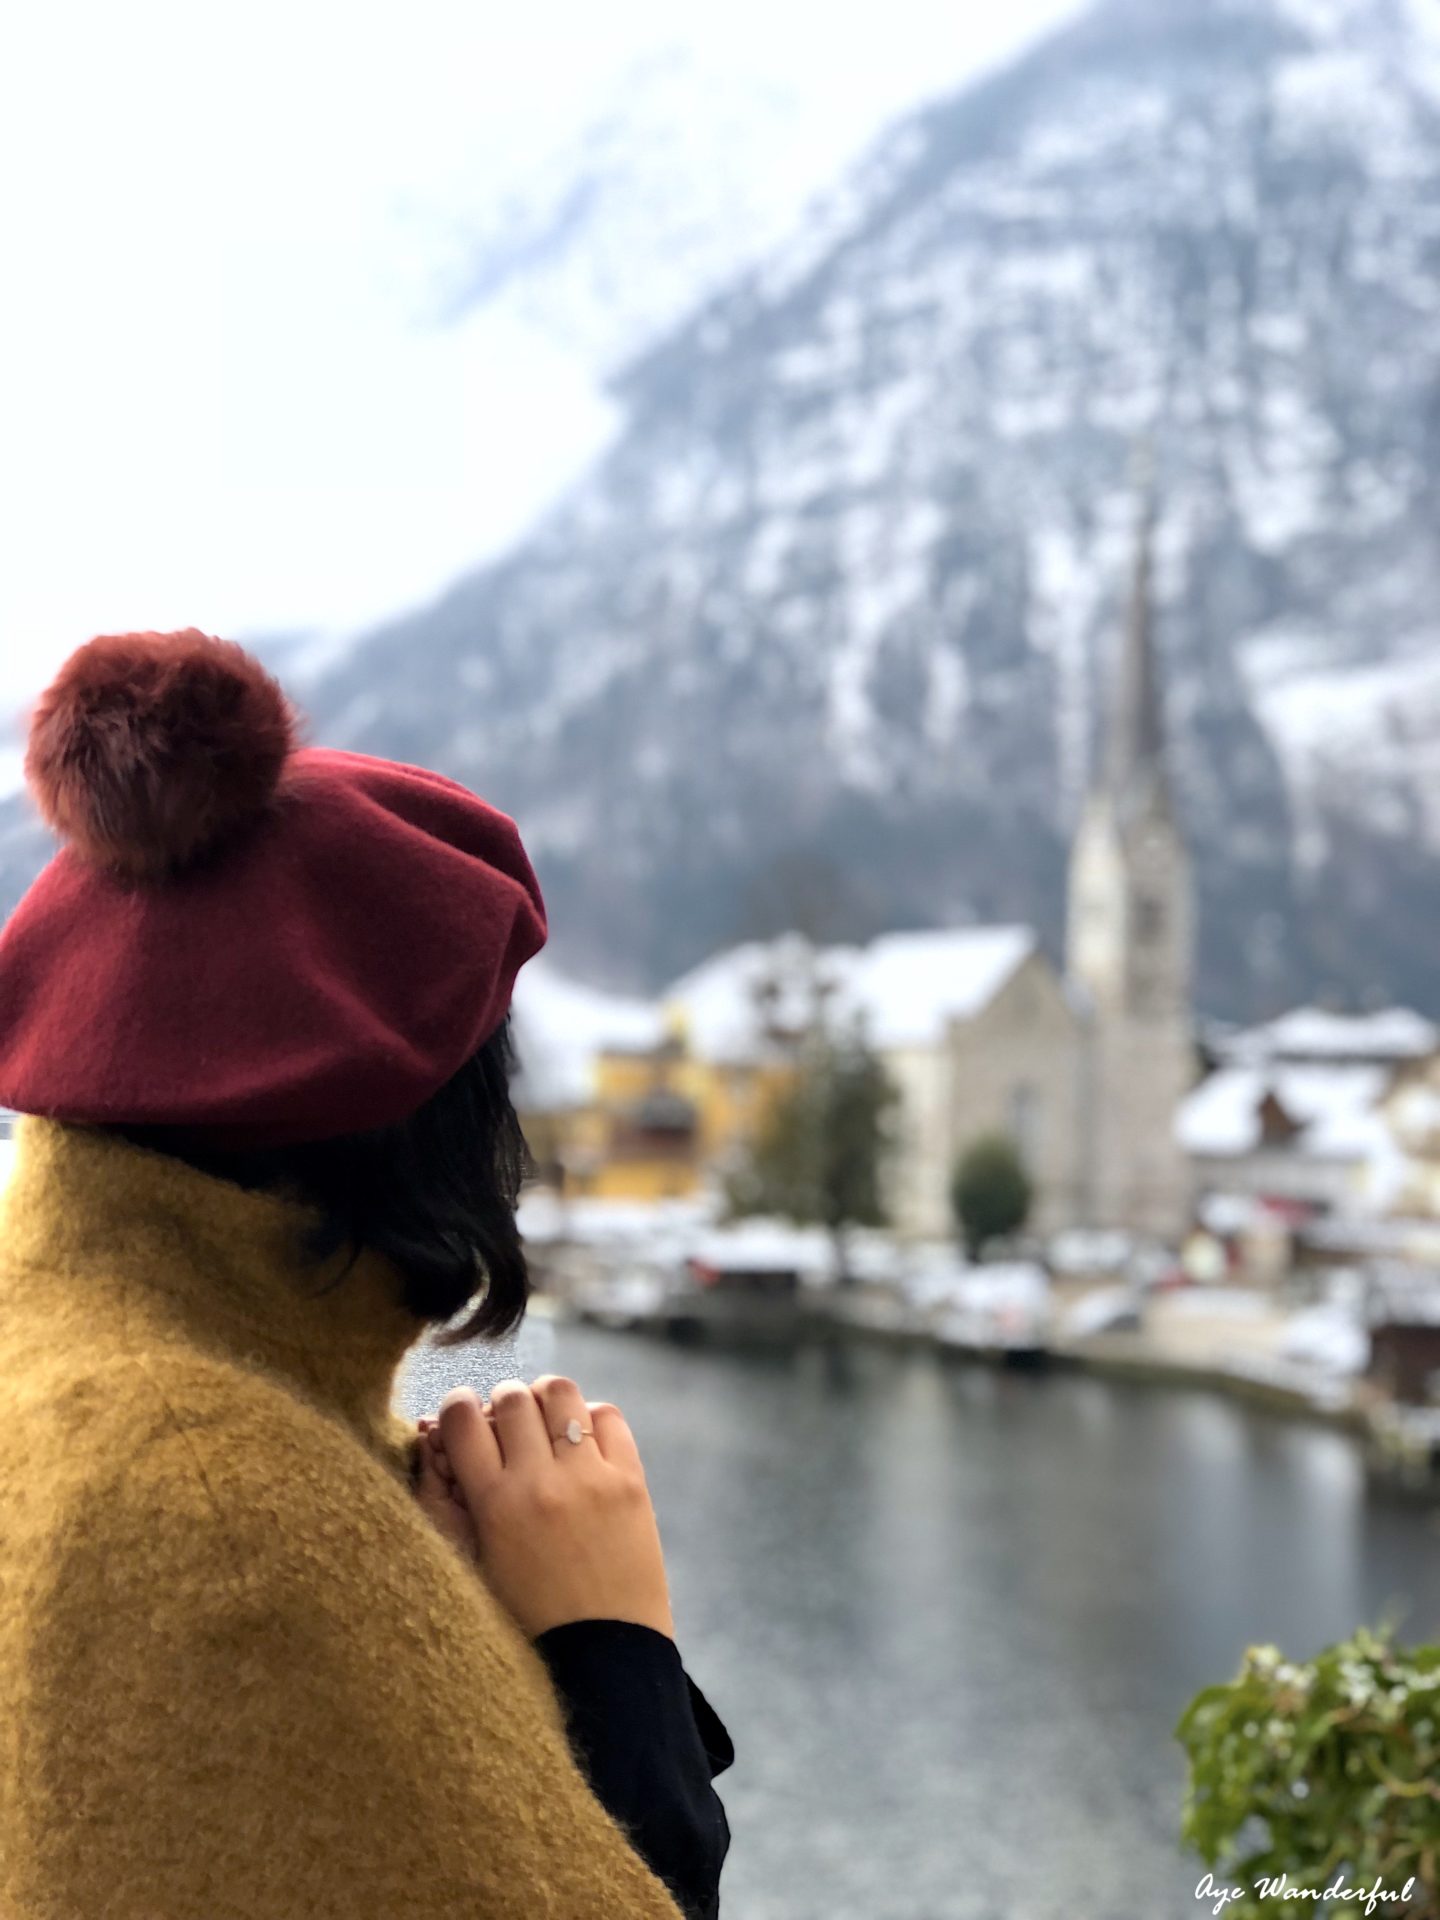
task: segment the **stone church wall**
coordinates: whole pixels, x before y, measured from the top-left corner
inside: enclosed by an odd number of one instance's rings
[[[1079,1195],[1079,1034],[1075,1015],[1052,965],[1042,954],[1033,954],[992,1001],[974,1018],[953,1023],[939,1047],[886,1055],[887,1065],[901,1090],[900,1149],[891,1175],[891,1206],[896,1225],[903,1233],[928,1237],[952,1234],[948,1186],[955,1162],[968,1144],[983,1133],[1000,1132],[1016,1140],[1036,1185],[1036,1202],[1031,1225],[1043,1233],[1074,1223]]]

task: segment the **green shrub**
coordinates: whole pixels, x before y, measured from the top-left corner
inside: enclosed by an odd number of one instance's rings
[[[1235,1682],[1205,1688],[1188,1707],[1176,1731],[1190,1758],[1183,1828],[1185,1841],[1212,1871],[1212,1898],[1196,1911],[1221,1911],[1233,1920],[1256,1920],[1309,1907],[1328,1916],[1363,1913],[1440,1920],[1440,1646],[1399,1650],[1387,1635],[1362,1631],[1304,1664],[1287,1661],[1275,1647],[1252,1648]]]
[[[951,1184],[951,1209],[970,1258],[977,1259],[988,1241],[1017,1232],[1028,1219],[1033,1197],[1032,1185],[1019,1152],[1007,1135],[993,1134],[976,1138],[961,1156],[954,1169]]]

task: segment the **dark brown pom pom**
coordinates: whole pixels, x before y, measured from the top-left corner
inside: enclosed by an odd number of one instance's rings
[[[158,879],[193,864],[267,811],[296,736],[296,716],[275,679],[238,645],[192,629],[170,634],[144,633],[97,637],[71,655],[32,713],[25,766],[26,779],[47,823],[79,856],[135,879]]]

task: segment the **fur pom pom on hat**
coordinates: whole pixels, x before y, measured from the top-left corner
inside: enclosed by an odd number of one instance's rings
[[[241,646],[191,630],[172,634],[144,633],[96,638],[72,654],[32,715],[25,765],[26,780],[49,827],[87,860],[136,877],[158,877],[192,863],[266,811],[295,740],[296,719],[278,683]]]
[[[220,1147],[280,1145],[331,1138],[404,1119],[447,1081],[505,1018],[518,969],[546,940],[544,901],[512,820],[452,780],[403,763],[298,744],[302,721],[271,674],[237,644],[192,631],[102,636],[75,651],[33,710],[24,769],[36,806],[63,844],[0,931],[0,1104],[73,1122],[189,1125]]]

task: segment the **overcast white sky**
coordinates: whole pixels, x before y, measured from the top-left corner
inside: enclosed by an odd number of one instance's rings
[[[720,97],[764,96],[757,140],[786,136],[752,173],[786,218],[896,112],[1003,58],[1071,7],[1071,0],[1014,0],[1002,13],[916,0],[844,7],[812,0],[718,0],[681,10],[670,0],[529,0],[515,8],[451,0],[368,7],[350,0],[247,0],[243,6],[145,0],[77,6],[46,0],[0,30],[0,707],[29,698],[71,647],[98,630],[194,624],[232,635],[298,628],[340,634],[423,598],[513,537],[600,446],[613,423],[591,364],[503,307],[449,321],[439,294],[500,199],[551,168],[576,128],[619,101],[637,61],[670,49]],[[709,208],[732,135],[698,125],[686,109]]]

